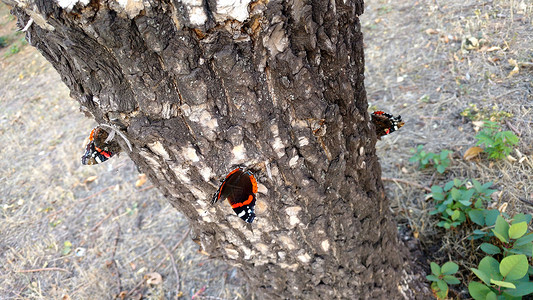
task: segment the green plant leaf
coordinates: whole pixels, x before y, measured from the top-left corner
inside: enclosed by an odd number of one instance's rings
[[[486,215],[485,219],[485,223],[487,226],[491,226],[495,225],[497,218],[500,214],[501,213],[497,210],[493,209],[491,210],[485,210],[485,215]]]
[[[473,209],[468,212],[468,214],[469,218],[476,224],[480,226],[486,225],[485,224],[485,217],[483,211],[484,210],[477,209]]]
[[[448,290],[441,290],[438,285],[437,282],[432,282],[431,287],[431,288],[435,294],[438,300],[444,299],[448,298],[447,297]]]
[[[521,246],[532,242],[533,240],[533,233],[531,232],[519,238],[515,241],[514,246]]]
[[[461,215],[461,211],[459,210],[455,210],[451,216],[451,219],[454,220],[454,221],[459,219]]]
[[[449,191],[454,185],[454,181],[449,181],[449,182],[445,184],[444,189],[444,191]]]
[[[498,216],[495,224],[495,228],[492,230],[498,239],[505,243],[508,243],[509,239],[508,233],[509,227],[509,225],[502,216]]]
[[[478,267],[480,271],[481,271],[488,276],[484,278],[486,279],[486,281],[482,278],[480,277],[487,285],[490,284],[490,278],[495,278],[493,279],[499,280],[503,279],[502,275],[500,274],[499,267],[499,262],[491,256],[485,256],[480,262]]]
[[[426,277],[427,280],[435,282],[439,280],[440,279],[436,276],[432,274],[428,275]]]
[[[460,203],[465,206],[470,206],[472,204],[470,200],[459,200],[459,204]]]
[[[470,201],[475,192],[475,190],[474,189],[470,189],[468,190],[463,192],[462,195],[462,199],[460,200],[468,200]]]
[[[488,274],[481,270],[475,268],[471,268],[472,272],[480,279],[486,284],[490,284],[490,278],[489,274]]]
[[[447,295],[448,291],[448,287],[447,283],[443,280],[439,280],[438,279],[437,284],[440,290],[446,293]]]
[[[490,279],[490,281],[491,283],[501,287],[510,288],[516,288],[516,287],[513,283],[509,282],[501,281]]]
[[[476,300],[483,300],[487,299],[487,294],[491,292],[491,289],[487,286],[479,282],[473,281],[471,281],[468,285],[468,290],[470,294],[470,296]]]
[[[520,223],[521,222],[525,222],[528,224],[530,223],[532,219],[532,215],[531,214],[527,214],[519,213],[513,217],[512,224]]]
[[[480,246],[481,250],[488,254],[492,255],[497,254],[498,254],[501,252],[499,247],[496,246],[488,243],[482,243]]]
[[[454,274],[458,271],[459,267],[457,264],[451,261],[444,263],[441,268],[441,274],[445,275],[449,275]]]
[[[454,276],[450,275],[446,275],[442,277],[444,278],[443,279],[446,283],[451,284],[459,284],[460,282],[461,281]]]
[[[445,166],[441,165],[437,165],[436,168],[437,171],[441,174],[443,174],[445,170]]]
[[[457,200],[455,201],[461,200],[462,193],[461,192],[461,191],[456,188],[452,188],[450,192],[452,197],[452,199]]]
[[[522,255],[511,255],[504,258],[502,260],[500,263],[499,269],[502,276],[504,276],[507,281],[511,281],[520,279],[527,274],[529,264],[526,255],[520,254]]]
[[[473,178],[472,182],[474,189],[479,193],[483,192],[482,191],[482,187],[479,181],[478,181],[474,179]]]
[[[431,262],[430,265],[431,270],[433,275],[440,276],[441,274],[441,268],[437,263],[433,262]]]
[[[521,246],[515,246],[511,249],[509,251],[510,253],[519,254],[523,254],[531,257],[533,254],[533,244],[529,243],[530,244],[519,245]]]
[[[443,191],[442,187],[441,187],[437,185],[433,185],[431,188],[432,193],[438,193],[442,194],[443,192]]]
[[[523,236],[527,231],[527,223],[525,222],[519,222],[521,223],[516,223],[511,225],[509,228],[509,232],[508,234],[510,239],[517,239]]]
[[[486,297],[486,300],[498,300],[498,296],[492,291],[488,293]],[[508,299],[511,300],[515,300],[513,299]]]
[[[505,294],[507,294],[514,297],[519,297],[532,294],[533,292],[533,282],[529,282],[528,281],[524,282],[516,282],[515,284],[516,288],[514,289],[505,290]]]

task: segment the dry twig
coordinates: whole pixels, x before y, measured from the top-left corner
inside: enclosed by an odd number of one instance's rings
[[[170,251],[171,252],[178,248],[189,234],[190,232],[190,226],[182,237],[177,243]],[[143,279],[125,295],[127,296],[131,295],[136,290],[144,283],[144,279]],[[164,262],[166,258],[166,255],[154,268],[154,269],[158,269]]]
[[[32,269],[26,270],[18,270],[14,272],[21,273],[28,273],[46,271],[57,271],[70,272],[69,270],[61,268],[55,267],[51,267],[47,268]]]
[[[506,125],[515,133],[520,137],[521,136],[521,132],[516,128],[508,121],[506,119]]]
[[[431,192],[431,189],[429,188],[414,182],[411,182],[409,181],[396,178],[381,177],[382,181],[389,181],[399,183],[403,183],[409,185],[411,185],[424,190],[428,192]]]
[[[171,252],[165,245],[161,240],[161,242],[160,244],[170,258],[171,260],[172,265],[176,278],[177,282],[176,291],[176,296],[177,298],[180,292],[180,277],[176,264],[175,260],[172,253]]]
[[[90,231],[94,231],[106,220],[113,214],[115,213],[117,209],[121,207],[123,205],[124,201],[121,201],[118,205],[113,208],[110,213],[109,213],[94,226],[93,227]]]

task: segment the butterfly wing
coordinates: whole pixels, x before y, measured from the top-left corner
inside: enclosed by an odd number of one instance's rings
[[[255,195],[257,191],[257,183],[252,173],[248,171],[244,172],[242,169],[238,168],[229,173],[225,180],[224,180],[213,198],[212,203],[214,203],[221,199],[227,199],[235,213],[243,220],[249,223],[253,222],[255,215],[254,209],[256,200]]]

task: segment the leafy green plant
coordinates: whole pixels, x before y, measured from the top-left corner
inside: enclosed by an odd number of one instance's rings
[[[419,169],[423,169],[432,164],[438,172],[442,174],[445,170],[450,164],[451,162],[449,158],[449,154],[453,151],[447,150],[443,150],[439,153],[426,152],[423,148],[423,145],[418,145],[416,150],[411,148],[411,152],[415,154],[408,160],[413,163],[418,162],[419,165]]]
[[[448,284],[459,284],[460,282],[454,275],[458,270],[458,265],[451,261],[443,264],[441,268],[437,263],[433,262],[430,263],[432,274],[426,276],[426,279],[432,282],[431,287],[434,293],[438,299],[446,299],[449,291]]]
[[[475,281],[471,281],[468,286],[469,293],[475,300],[484,299],[521,299],[521,297],[533,293],[533,282],[529,281],[528,271],[530,268],[526,255],[522,254],[510,255],[504,258],[500,262],[491,256],[484,257],[480,262],[478,268],[470,268],[474,273],[482,282]]]
[[[481,250],[490,255],[501,254],[505,256],[512,254],[521,254],[532,257],[533,253],[533,233],[528,231],[528,225],[532,219],[531,215],[520,214],[515,215],[510,225],[500,214],[497,218],[494,227],[492,231],[494,235],[498,240],[496,244],[484,243],[480,246]]]
[[[20,48],[17,45],[13,44],[9,49],[9,53],[11,54],[15,54],[19,52],[20,52]]]
[[[0,48],[6,47],[8,45],[7,41],[7,37],[4,36],[0,36]]]
[[[528,226],[533,216],[520,213],[513,217],[511,223],[507,222],[503,216],[498,215],[491,230],[495,238],[494,243],[482,243],[479,248],[484,252],[490,255],[496,255],[502,258],[501,262],[491,256],[484,257],[480,262],[478,268],[470,268],[482,282],[471,281],[468,286],[469,294],[475,299],[521,299],[522,296],[533,294],[533,282],[529,281],[529,274],[533,274],[533,269],[529,264],[527,256],[531,257],[533,254],[533,233],[529,231]]]
[[[429,213],[433,215],[440,214],[441,220],[437,225],[446,229],[456,227],[464,222],[468,216],[473,222],[482,226],[486,224],[487,220],[487,216],[490,217],[495,213],[484,212],[484,202],[490,201],[490,195],[496,190],[490,189],[492,182],[482,184],[475,180],[470,181],[468,180],[462,181],[457,178],[445,184],[444,188],[436,185],[431,187],[432,193],[430,194],[434,201],[435,205],[435,209]]]
[[[485,120],[483,130],[474,137],[479,140],[475,145],[484,145],[485,151],[489,154],[489,158],[496,159],[502,159],[508,156],[512,150],[514,146],[518,145],[519,139],[513,132],[509,131],[502,131],[501,127],[498,123]]]
[[[497,218],[500,214],[499,210],[494,209],[474,208],[469,211],[468,214],[469,217],[472,222],[484,228],[479,229],[474,229],[471,236],[468,239],[473,240],[482,239],[487,240],[495,235],[490,229],[495,223]]]

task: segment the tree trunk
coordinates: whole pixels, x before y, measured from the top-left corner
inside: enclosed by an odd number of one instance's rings
[[[208,1],[96,0],[27,1],[3,0],[13,5],[21,27],[33,20],[27,30],[27,38],[56,68],[85,113],[100,123],[117,127],[131,143],[132,151],[119,139],[125,152],[165,195],[189,220],[203,250],[212,256],[240,266],[250,285],[263,298],[282,299],[363,299],[399,298],[398,283],[405,263],[380,179],[381,171],[375,152],[376,136],[369,122],[364,84],[363,38],[358,17],[363,11],[363,0],[331,1]],[[253,170],[258,183],[256,218],[252,225],[242,221],[227,203],[210,204],[211,198],[226,175],[237,165]]]

